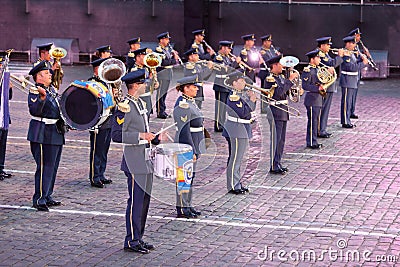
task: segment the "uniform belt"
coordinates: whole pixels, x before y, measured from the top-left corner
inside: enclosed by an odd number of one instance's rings
[[[162,66],[167,69],[175,67],[172,65],[168,65],[170,66]]]
[[[358,74],[358,72],[353,72],[341,71],[341,75],[342,74],[353,76],[357,76]]]
[[[228,76],[226,75],[222,75],[216,74],[215,77],[218,78],[225,78]]]
[[[202,132],[203,131],[203,127],[190,127],[190,132]]]
[[[227,116],[227,120],[234,122],[236,122],[246,124],[250,124],[251,122],[251,120],[248,120],[239,118],[233,117],[229,115]]]
[[[266,72],[267,68],[260,68],[260,70],[265,70]]]
[[[196,85],[201,86],[203,86],[203,82],[196,82]]]
[[[151,93],[150,92],[147,92],[142,94],[138,97],[152,96],[151,95]]]
[[[147,144],[150,142],[146,140],[139,140],[139,144],[138,142],[139,145]]]
[[[46,124],[57,124],[55,123],[59,120],[57,119],[44,118],[40,117],[32,116],[31,119],[43,122]]]

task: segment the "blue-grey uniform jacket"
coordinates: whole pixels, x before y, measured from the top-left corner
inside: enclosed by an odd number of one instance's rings
[[[132,71],[131,69],[135,64],[136,60],[135,62],[135,53],[134,55],[133,51],[129,51],[127,56],[126,57],[126,62],[127,72],[131,72]]]
[[[321,51],[320,50],[319,55],[321,59],[321,63],[322,63],[327,66],[336,68],[337,67],[343,62],[343,58],[337,55],[335,58],[330,57],[330,55]],[[335,85],[333,84],[327,88],[326,92],[334,92],[335,90]]]
[[[202,82],[210,77],[212,73],[212,69],[210,69],[206,66],[205,66],[200,63],[187,62],[185,65],[184,70],[184,76],[189,76],[196,75],[201,85],[198,91],[197,92],[196,98],[198,97],[203,98],[204,96]]]
[[[277,101],[282,101],[287,100],[288,93],[291,88],[293,84],[292,82],[287,79],[285,79],[284,75],[280,74],[281,75],[272,74],[272,76],[275,80],[276,88],[275,86],[274,92],[272,98]],[[288,110],[287,103],[284,105],[280,104],[276,105],[280,108],[277,108],[273,105],[270,106],[272,112],[275,120],[284,121],[288,121],[289,119],[289,113],[285,112],[284,110]],[[266,86],[266,88],[270,88],[269,81]]]
[[[204,44],[202,43],[198,44],[195,42],[193,42],[192,47],[198,49],[198,53],[200,60],[211,60],[215,57],[215,53],[214,55],[210,55],[206,49]]]
[[[322,107],[322,104],[323,100],[322,96],[319,92],[320,82],[317,75],[317,70],[318,72],[317,66],[313,65],[309,65],[304,68],[304,69],[301,75],[302,83],[302,87],[306,92],[306,94],[304,98],[304,105],[307,107],[313,106],[316,107]]]
[[[167,71],[164,69],[168,69],[171,68],[177,63],[172,52],[172,50],[169,46],[165,47],[163,47],[160,45],[156,47],[155,52],[161,54],[162,58],[161,66],[157,68],[158,75],[158,79],[161,80],[171,80],[172,78],[172,70]]]
[[[219,64],[222,68],[220,69],[222,70],[216,70],[215,73],[216,73],[215,77],[213,90],[221,92],[230,92],[230,90],[224,85],[224,81],[229,73],[231,73],[233,69],[235,69],[239,68],[239,66],[237,62],[232,58],[228,56],[218,53],[219,54],[215,57],[214,62]],[[226,66],[226,68],[222,67],[223,66]]]
[[[46,90],[46,98],[42,101],[38,92],[31,89],[28,95],[28,104],[30,115],[33,117],[30,122],[29,127],[27,139],[32,142],[44,144],[57,145],[62,145],[65,143],[64,134],[58,132],[55,123],[50,123],[46,124],[46,119],[53,120],[62,120],[60,112],[59,106],[56,99],[57,96],[56,91],[53,86],[46,87],[42,84],[36,84],[36,86],[40,86]]]
[[[340,76],[340,85],[341,87],[352,88],[357,88],[359,80],[359,71],[363,68],[367,66],[367,65],[363,63],[361,57],[357,58],[354,54],[349,55],[351,56],[345,56],[343,57],[343,61],[340,68],[341,73]]]
[[[203,124],[204,119],[202,113],[195,103],[194,98],[183,96],[179,96],[175,104],[173,114],[174,120],[177,124],[178,129],[175,138],[175,142],[180,143],[187,144],[192,146],[193,152],[197,157],[205,151],[205,142],[203,141],[204,137]]]
[[[251,112],[255,110],[256,106],[256,103],[250,100],[250,99],[246,92],[238,92],[232,91],[229,96],[227,102],[227,119],[225,123],[222,135],[225,137],[234,138],[244,138],[248,139],[252,138],[251,119]]]

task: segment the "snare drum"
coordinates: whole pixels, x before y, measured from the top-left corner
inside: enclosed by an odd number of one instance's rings
[[[155,151],[154,168],[154,172],[156,176],[164,179],[175,179],[178,186],[179,191],[183,190],[184,191],[189,190],[193,176],[193,153],[192,148],[190,145],[178,143],[169,143],[165,144],[161,144],[156,146]]]
[[[110,91],[102,83],[93,81],[81,81],[75,80],[62,94],[60,102],[60,107],[62,115],[66,123],[71,127],[78,130],[86,130],[102,124],[110,114],[110,109],[115,105]]]

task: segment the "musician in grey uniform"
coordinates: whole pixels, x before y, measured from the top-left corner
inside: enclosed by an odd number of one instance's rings
[[[227,167],[227,185],[228,193],[235,194],[235,195],[244,194],[249,191],[247,187],[243,186],[241,182],[241,178],[240,169],[244,156],[248,149],[249,141],[252,137],[251,120],[252,122],[251,112],[255,110],[256,104],[256,96],[254,92],[250,91],[244,91],[246,83],[252,83],[251,79],[250,79],[239,72],[232,72],[228,77],[225,83],[232,88],[232,90],[227,101],[227,117],[222,134],[228,142],[229,152]]]
[[[342,89],[341,108],[341,123],[343,128],[352,128],[355,126],[350,122],[351,110],[352,104],[354,100],[354,95],[358,89],[359,75],[359,71],[363,68],[367,66],[368,60],[366,56],[362,54],[359,58],[356,57],[354,51],[356,46],[355,37],[353,36],[348,36],[343,39],[345,45],[345,49],[343,59],[341,66],[340,85]]]
[[[298,77],[298,74],[295,72],[291,73],[288,80],[282,75],[283,67],[280,62],[282,55],[278,55],[269,59],[266,63],[269,66],[272,77],[272,79],[267,81],[266,88],[269,89],[274,85],[274,92],[272,96],[273,102],[270,101],[270,107],[274,117],[276,132],[276,147],[275,152],[273,155],[273,163],[270,169],[270,173],[277,174],[284,174],[288,172],[288,168],[281,165],[281,159],[282,159],[285,142],[286,134],[287,122],[289,119],[288,106],[288,102],[287,98],[289,91],[293,85],[292,81]]]
[[[260,70],[258,74],[259,79],[260,77],[261,84],[260,84],[262,88],[265,88],[265,80],[268,76],[269,75],[269,71],[265,62],[271,58],[280,55],[281,53],[277,50],[275,48],[272,44],[273,40],[272,38],[272,34],[268,34],[266,35],[261,37],[262,43],[262,45],[259,53],[264,61],[260,66]],[[270,113],[270,110],[269,105],[262,101],[261,102],[261,112],[262,114],[266,114]],[[266,100],[264,96],[260,96],[264,100]]]
[[[134,51],[140,49],[141,43],[141,39],[140,37],[136,37],[127,41],[127,42],[129,45],[129,51],[126,57],[126,67],[128,72],[130,72],[132,68],[135,64],[135,55]]]
[[[202,60],[212,60],[215,56],[215,52],[212,48],[212,47],[207,44],[204,39],[205,37],[205,30],[203,29],[199,29],[201,30],[196,30],[192,31],[194,38],[193,43],[191,47],[198,50],[199,58]]]
[[[144,69],[146,74],[146,87],[145,91],[142,95],[138,96],[145,102],[145,108],[147,109],[148,119],[150,119],[150,114],[152,114],[153,113],[152,108],[152,92],[159,87],[159,84],[155,76],[149,70],[145,65],[144,62],[144,58],[147,53],[148,49],[149,48],[141,48],[132,52],[133,53],[135,57],[135,63],[129,71],[136,71],[140,69]]]
[[[150,201],[153,181],[153,165],[150,159],[149,153],[151,148],[151,144],[155,145],[159,143],[158,137],[149,131],[147,113],[144,107],[145,103],[138,97],[145,92],[145,70],[141,69],[136,71],[127,73],[121,80],[126,83],[128,90],[125,100],[117,104],[117,110],[113,118],[112,135],[112,141],[125,144],[121,167],[127,177],[129,197],[127,202],[126,215],[126,234],[124,244],[124,251],[135,252],[145,254],[154,249],[153,245],[143,241],[143,238]]]
[[[306,106],[307,112],[308,124],[307,122],[306,144],[308,148],[314,149],[318,149],[323,146],[317,142],[318,122],[321,110],[322,104],[322,96],[320,91],[324,91],[324,89],[318,78],[317,74],[318,70],[318,66],[321,60],[319,54],[320,50],[316,49],[309,52],[305,55],[309,57],[309,65],[304,68],[301,76],[303,89],[307,91],[304,100],[304,105]]]
[[[194,163],[193,168],[194,169],[192,178],[190,188],[187,192],[183,190],[179,191],[177,182],[176,202],[177,217],[184,218],[195,218],[202,213],[195,210],[192,205],[192,201],[193,183],[196,171],[196,163],[199,159],[202,153],[206,151],[204,139],[203,114],[197,106],[194,98],[198,90],[198,84],[197,86],[198,78],[196,74],[192,76],[188,76],[178,80],[176,89],[183,94],[178,97],[174,107],[173,116],[178,128],[175,138],[175,142],[180,143],[187,144],[191,146],[193,150],[193,159]]]
[[[255,81],[255,72],[256,70],[264,61],[254,46],[255,42],[255,35],[253,34],[249,34],[241,37],[244,41],[244,46],[240,53],[240,56],[242,60],[248,66],[242,65],[241,66],[243,69],[244,74],[250,78],[254,83]]]
[[[179,56],[177,52],[173,50],[170,44],[170,38],[169,32],[165,32],[158,35],[157,38],[159,40],[159,44],[154,51],[158,53],[163,57],[161,65],[157,70],[158,74],[158,80],[160,84],[158,91],[157,89],[156,104],[157,118],[164,119],[168,118],[169,116],[166,112],[166,107],[165,102],[173,72],[172,70],[173,66],[179,62]]]
[[[332,44],[332,39],[329,35],[328,37],[323,37],[316,39],[317,44],[318,42],[319,55],[321,62],[320,64],[324,65],[328,67],[332,67],[337,68],[343,61],[343,53],[344,53],[343,49],[338,49],[338,55],[333,58],[329,55],[329,51]],[[327,132],[327,125],[331,103],[332,102],[333,94],[335,91],[335,84],[333,84],[326,89],[326,96],[322,100],[322,107],[319,119],[318,137],[323,138],[329,138],[332,134]]]
[[[233,70],[240,67],[238,63],[242,59],[239,57],[234,58],[230,56],[230,54],[233,48],[233,41],[220,41],[218,53],[214,60],[214,62],[218,64],[222,67],[220,70],[216,70],[216,73],[213,88],[215,92],[215,109],[214,132],[222,132],[223,128],[226,118],[226,105],[228,96],[230,91],[224,84],[225,79],[226,79],[228,74]]]
[[[199,56],[197,48],[192,48],[187,51],[183,54],[188,58],[188,62],[184,66],[184,76],[191,76],[196,75],[201,82],[197,82],[198,90],[195,99],[196,105],[201,109],[204,98],[203,85],[203,81],[208,79],[212,73],[213,64],[212,61],[208,61],[207,63],[203,64],[204,62],[199,63]]]

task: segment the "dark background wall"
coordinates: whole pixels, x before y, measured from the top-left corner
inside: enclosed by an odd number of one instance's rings
[[[116,55],[126,54],[128,47],[125,41],[136,36],[141,36],[144,42],[156,42],[156,34],[169,30],[178,50],[182,53],[189,43],[192,29],[203,27],[207,29],[207,41],[215,47],[220,40],[226,39],[235,41],[240,46],[242,42],[239,36],[249,33],[254,33],[259,37],[267,33],[272,33],[275,44],[281,48],[285,54],[293,54],[305,61],[304,53],[315,47],[315,38],[327,35],[333,36],[334,47],[342,47],[342,39],[352,28],[361,27],[365,42],[370,49],[389,51],[389,62],[400,66],[400,33],[400,5],[370,5],[344,4],[340,5],[328,4],[289,4],[285,2],[254,1],[250,3],[238,2],[225,2],[202,0],[170,1],[114,0],[1,0],[0,17],[1,36],[0,41],[0,50],[11,48],[22,51],[28,51],[33,38],[78,38],[80,52],[91,53],[100,45],[111,44]],[[260,46],[259,38],[256,45]]]

